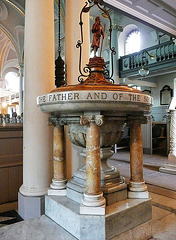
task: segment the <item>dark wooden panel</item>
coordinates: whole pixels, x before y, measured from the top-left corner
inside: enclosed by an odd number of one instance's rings
[[[8,178],[9,180],[8,168],[0,168],[0,204],[8,202],[8,188],[9,182]]]
[[[23,155],[22,153],[20,154],[15,154],[3,156],[0,156],[0,168],[3,167],[5,167],[17,165],[21,165],[23,161]]]
[[[23,130],[22,125],[7,124],[4,128],[4,126],[0,124],[0,204],[15,201],[17,201],[19,188],[22,184],[22,174],[23,150]]]
[[[6,155],[19,154],[23,152],[23,138],[10,138],[6,139],[0,139],[0,155],[2,156]]]
[[[18,187],[20,188],[23,182],[23,166],[19,166],[19,177],[18,182],[19,180],[18,185],[19,183]]]
[[[9,191],[9,201],[16,201],[18,198],[19,181],[18,178],[19,180],[19,167],[17,166],[15,167],[9,167],[9,189],[8,187]]]

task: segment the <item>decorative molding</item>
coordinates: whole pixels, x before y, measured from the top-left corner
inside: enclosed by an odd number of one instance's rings
[[[0,20],[2,21],[6,19],[7,19],[8,15],[8,11],[7,8],[3,2],[0,2]]]
[[[25,14],[17,5],[16,5],[10,1],[9,0],[5,0],[5,1],[18,11],[24,18]]]
[[[173,29],[156,20],[153,19],[153,16],[150,17],[146,15],[141,13],[138,11],[133,9],[126,5],[121,3],[116,0],[104,0],[106,3],[110,5],[115,7],[116,8],[128,13],[129,14],[138,18],[142,20],[147,23],[148,23],[165,31],[173,35],[176,35],[176,30]]]

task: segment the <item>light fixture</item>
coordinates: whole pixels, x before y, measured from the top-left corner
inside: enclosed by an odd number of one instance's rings
[[[149,73],[149,69],[143,66],[142,65],[141,69],[138,70],[139,75],[141,75],[143,77],[147,76]]]
[[[146,56],[146,53],[150,58],[150,60],[154,60],[155,56],[154,53],[150,53],[146,50],[143,50],[142,53],[142,65],[140,69],[138,71],[139,75],[143,77],[147,76],[149,73],[149,69],[144,65],[148,64],[148,60]]]
[[[150,54],[147,50],[143,50],[145,51],[142,51],[142,55],[146,54],[145,53],[149,56],[151,60],[154,60],[155,56],[153,52],[151,53]]]
[[[5,102],[3,102],[2,105],[3,108],[6,108],[7,107],[7,103]]]

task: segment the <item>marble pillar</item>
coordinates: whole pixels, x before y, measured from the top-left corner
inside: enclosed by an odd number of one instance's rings
[[[53,123],[54,127],[53,130],[53,177],[51,185],[50,183],[50,187],[48,190],[48,195],[66,196],[66,166],[65,151],[64,132],[64,126],[59,124],[57,121],[57,119],[55,119],[55,121]]]
[[[23,184],[20,188],[19,193],[19,214],[25,219],[32,217],[35,217],[37,212],[44,213],[41,211],[37,211],[38,208],[43,209],[40,204],[43,204],[43,197],[47,192],[52,176],[52,127],[47,125],[48,118],[47,114],[43,114],[37,106],[37,96],[47,93],[54,89],[54,68],[55,70],[54,61],[54,10],[53,1],[47,0],[46,1],[40,0],[34,1],[26,0],[25,4],[25,43],[24,70],[25,81],[24,88],[24,109],[23,132]]]
[[[159,171],[172,174],[176,174],[176,109],[175,111],[176,99],[174,98],[173,98],[171,103],[171,105],[173,101],[174,107],[171,109],[170,110],[171,115],[170,130],[170,149],[168,157],[168,164],[165,164],[159,168]]]
[[[24,81],[24,68],[23,64],[20,64],[19,71],[19,79],[20,77],[19,81],[20,79],[19,84],[19,114],[20,116],[22,112],[23,114],[23,87],[24,83],[23,85]]]
[[[82,9],[85,4],[85,0],[65,0],[65,10],[66,8],[65,15],[65,50],[66,48],[65,56],[65,60],[67,72],[67,84],[69,85],[78,84],[78,76],[80,75],[79,70],[79,50],[76,46],[77,42],[81,38],[79,22],[80,22],[80,13]],[[68,137],[66,133],[65,137],[66,141],[66,146],[67,152],[66,150],[67,172],[67,179],[69,180],[77,169],[83,165],[83,161],[79,161],[80,158],[78,146],[73,146]],[[85,13],[83,16],[83,33],[84,39],[83,37],[84,42],[82,48],[82,62],[81,64],[83,68],[89,62],[90,52],[90,40],[89,13]]]
[[[83,116],[81,120],[81,124],[83,125],[87,124],[86,141],[86,190],[83,196],[82,204],[80,208],[80,213],[82,214],[105,215],[105,199],[101,190],[101,175],[100,173],[101,169],[100,148],[100,137],[99,126],[103,124],[103,120],[102,116]]]
[[[135,118],[130,120],[130,176],[129,187],[128,198],[149,198],[149,194],[147,190],[147,187],[143,178],[143,152],[142,133],[142,123],[146,123],[145,118],[141,118],[133,117]]]

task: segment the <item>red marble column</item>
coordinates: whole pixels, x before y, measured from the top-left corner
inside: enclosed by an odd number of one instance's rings
[[[129,122],[130,128],[130,174],[131,174],[129,183],[129,187],[128,198],[149,198],[147,187],[143,178],[143,151],[142,130],[142,123],[146,123],[147,118],[143,117],[134,117],[133,119],[131,118]]]
[[[99,130],[97,125],[93,123],[90,123],[90,125],[87,129],[86,140],[86,194],[89,195],[97,195],[102,193],[101,191],[101,187],[100,180],[101,182],[100,169],[101,162],[100,155],[100,137]]]
[[[66,195],[66,165],[65,152],[64,133],[64,126],[62,126],[57,123],[57,119],[56,118],[54,122],[53,137],[53,177],[52,182],[50,185],[51,188],[48,191],[48,195]]]
[[[133,182],[139,182],[143,181],[143,151],[142,132],[142,126],[138,122],[134,122],[131,126],[130,131],[130,167],[131,179],[129,179]]]
[[[81,124],[83,125],[87,125],[86,140],[86,190],[83,197],[82,204],[83,204],[80,209],[80,213],[83,214],[90,214],[105,215],[105,199],[101,190],[101,175],[100,173],[101,169],[100,148],[100,138],[99,127],[102,123],[103,125],[103,120],[102,116],[83,116],[81,120]]]

